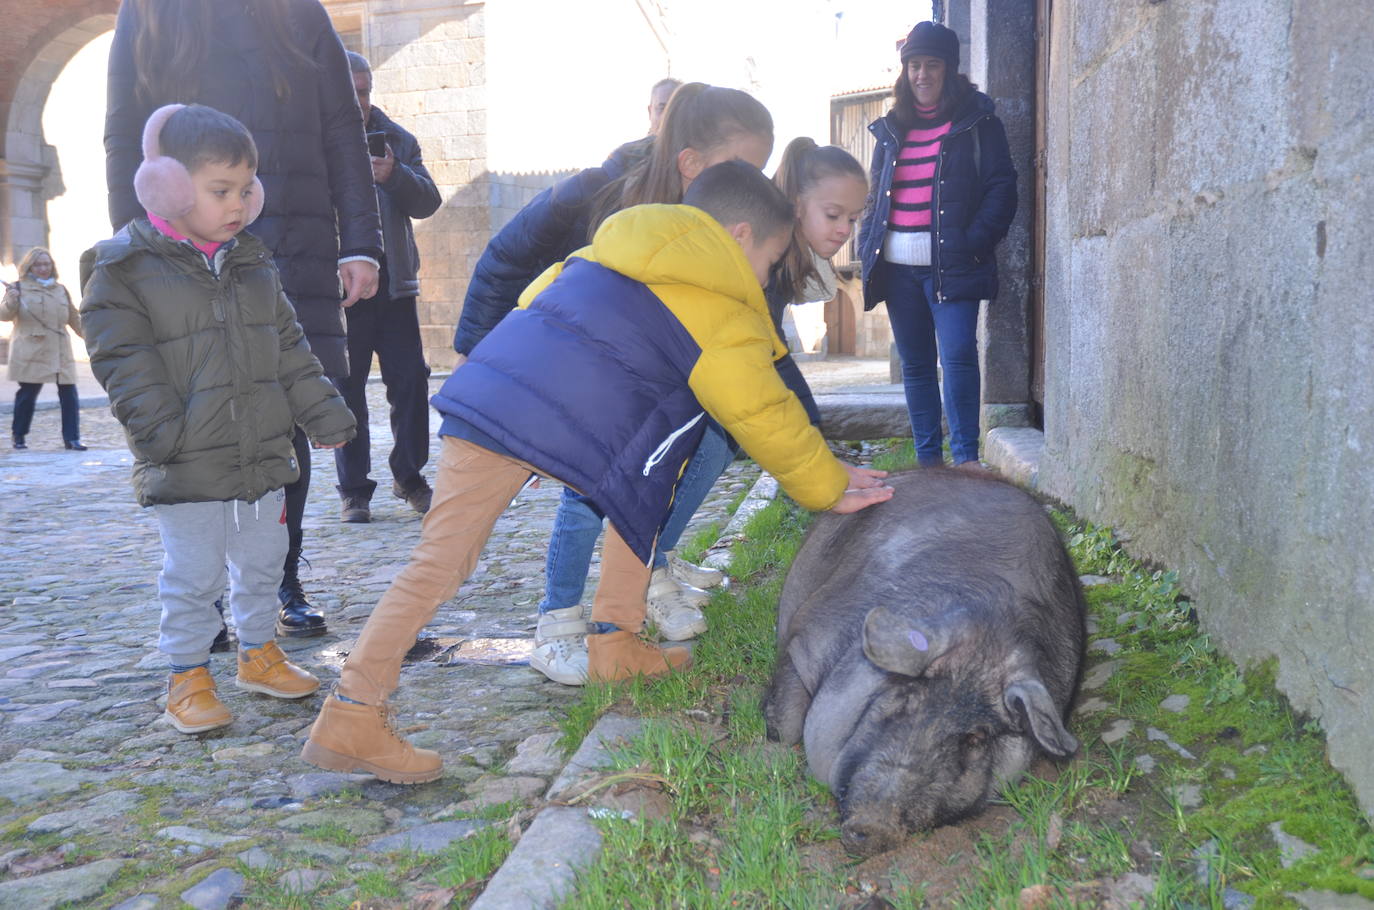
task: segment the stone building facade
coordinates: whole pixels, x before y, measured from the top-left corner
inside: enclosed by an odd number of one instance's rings
[[[1349,4],[1279,0],[1240,4],[1217,0],[1184,3],[1065,0],[1040,27],[1047,51],[1044,451],[1039,486],[1093,521],[1119,528],[1135,554],[1175,568],[1212,639],[1243,664],[1276,658],[1278,684],[1297,709],[1322,722],[1332,763],[1346,774],[1367,812],[1374,808],[1374,466],[1374,255],[1374,116],[1374,19]],[[1018,7],[1034,4],[985,1],[988,10]]]

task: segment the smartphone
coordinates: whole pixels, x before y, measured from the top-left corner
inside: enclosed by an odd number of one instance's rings
[[[386,134],[380,131],[367,133],[367,140],[369,153],[372,157],[383,158],[386,156]]]

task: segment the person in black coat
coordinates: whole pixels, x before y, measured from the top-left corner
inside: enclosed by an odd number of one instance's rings
[[[110,219],[115,230],[143,214],[134,193],[133,176],[141,160],[141,132],[150,112],[165,104],[199,102],[233,115],[249,128],[259,151],[258,173],[265,189],[265,209],[250,229],[272,252],[285,291],[294,306],[312,350],[331,379],[348,376],[346,337],[341,308],[340,280],[344,291],[343,307],[375,294],[382,246],[377,202],[360,113],[343,47],[319,0],[247,0],[219,4],[206,0],[126,0],[121,5],[110,55],[105,140]],[[280,594],[282,605],[277,632],[283,636],[319,635],[326,631],[324,617],[306,601],[297,573],[302,547],[301,521],[309,485],[310,449],[304,433],[297,431],[294,444],[301,478],[286,488],[289,547]]]
[[[933,22],[921,22],[912,30],[900,52],[903,69],[895,84],[893,110],[868,126],[876,141],[870,176],[870,195],[858,241],[866,310],[885,300],[901,365],[917,460],[922,466],[943,464],[942,404],[936,357],[943,367],[943,403],[950,430],[950,447],[955,465],[977,469],[981,393],[976,332],[979,301],[996,297],[997,287],[995,248],[1007,232],[1017,207],[1016,176],[1003,126],[994,113],[994,103],[958,72],[959,42],[955,32]]]
[[[379,361],[390,410],[393,444],[389,459],[393,480],[392,492],[422,514],[428,511],[433,491],[421,473],[429,454],[428,367],[425,362],[417,311],[419,256],[410,219],[430,217],[443,201],[423,162],[418,140],[371,103],[372,73],[368,60],[358,53],[347,53],[356,93],[371,142],[379,139],[384,155],[372,154],[371,163],[382,220],[384,245],[380,284],[376,295],[359,301],[347,311],[349,376],[335,382],[358,422],[359,434],[335,453],[342,522],[370,522],[370,501],[377,484],[368,477],[371,467],[366,386],[374,353]]]

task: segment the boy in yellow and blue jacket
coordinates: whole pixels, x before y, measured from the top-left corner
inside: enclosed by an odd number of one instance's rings
[[[327,699],[301,755],[308,761],[331,770],[368,772],[396,784],[437,779],[442,764],[437,752],[416,749],[390,728],[385,702],[397,685],[401,661],[419,631],[470,574],[497,518],[532,474],[553,477],[591,498],[610,521],[591,621],[610,625],[613,631],[587,635],[588,678],[603,681],[664,674],[690,665],[686,648],[660,648],[641,639],[654,539],[683,466],[695,449],[708,413],[799,502],[809,508],[852,512],[891,497],[879,473],[839,463],[772,365],[784,350],[772,327],[761,285],[791,239],[793,207],[757,169],[736,160],[706,169],[693,183],[683,205],[644,205],[609,217],[588,246],[547,271],[521,297],[521,308],[511,313],[477,346],[432,401],[444,417],[435,495],[411,560],[378,604],[345,664],[336,693]]]

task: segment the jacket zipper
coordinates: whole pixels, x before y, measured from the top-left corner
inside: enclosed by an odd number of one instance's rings
[[[942,291],[941,271],[938,262],[939,235],[941,212],[939,205],[939,196],[941,181],[941,173],[947,147],[946,142],[952,137],[973,130],[986,115],[981,113],[970,125],[956,133],[947,133],[942,139],[940,152],[937,157],[936,170],[934,176],[932,202],[932,263],[935,292],[938,302],[944,302],[945,298]]]
[[[699,413],[685,424],[674,431],[665,438],[648,458],[643,468],[642,475],[648,477],[652,469],[663,460],[669,450],[676,440],[688,431],[705,417],[705,411]]]

